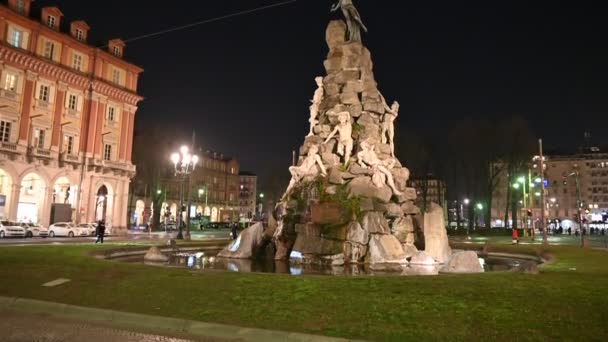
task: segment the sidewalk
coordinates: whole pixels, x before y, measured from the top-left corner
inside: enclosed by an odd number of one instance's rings
[[[20,298],[0,297],[0,312],[11,311],[27,314],[42,314],[53,319],[75,321],[88,324],[92,327],[96,325],[108,326],[125,329],[121,330],[94,327],[106,334],[110,330],[113,334],[118,331],[124,333],[134,330],[139,331],[151,331],[165,335],[191,336],[190,338],[209,340],[263,341],[267,342],[278,341],[315,341],[326,342],[351,341],[345,339],[269,330],[241,327],[219,324],[169,318],[83,307],[57,303]],[[58,325],[57,329],[65,329],[65,321],[62,325]]]

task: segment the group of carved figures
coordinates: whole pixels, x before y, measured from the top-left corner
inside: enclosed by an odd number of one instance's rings
[[[394,194],[398,195],[402,194],[396,187],[390,169],[394,168],[394,122],[398,115],[399,105],[396,101],[389,107],[384,97],[380,95],[385,111],[382,122],[381,143],[390,145],[392,158],[380,160],[375,151],[375,146],[373,142],[367,140],[360,143],[360,150],[357,154],[357,160],[360,166],[372,170],[372,181],[378,187],[383,187],[385,183],[391,188]],[[326,144],[332,139],[337,138],[337,154],[343,157],[344,166],[348,166],[354,146],[351,117],[348,111],[336,113],[330,111],[326,114],[337,116],[338,123],[322,144]],[[296,184],[303,178],[307,176],[327,175],[327,171],[319,154],[320,145],[311,145],[307,155],[299,166],[293,166],[289,168],[292,177],[285,194],[286,197]],[[308,136],[314,135],[314,127],[319,123],[318,118],[320,105],[324,95],[323,78],[318,76],[315,80],[317,84],[317,88],[314,94],[310,108],[310,131]]]

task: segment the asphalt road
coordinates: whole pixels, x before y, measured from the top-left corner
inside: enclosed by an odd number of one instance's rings
[[[56,245],[71,244],[94,243],[97,237],[81,237],[69,238],[65,237],[43,238],[8,238],[0,239],[0,246],[31,245]],[[126,236],[106,236],[103,241],[115,243],[119,242],[154,241],[164,240],[176,237],[177,232],[163,233],[165,232],[155,232],[151,233],[143,232],[132,232]],[[230,237],[230,230],[210,230],[198,231],[191,231],[191,239],[194,241],[201,241],[209,239],[221,239]]]

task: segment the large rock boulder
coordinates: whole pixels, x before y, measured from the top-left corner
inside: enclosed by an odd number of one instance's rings
[[[407,264],[407,260],[401,245],[397,239],[392,235],[383,235],[373,234],[369,243],[369,250],[367,256],[367,261],[371,264],[383,264],[387,263],[394,264]]]
[[[352,222],[347,226],[346,233],[346,241],[357,243],[363,245],[367,245],[370,239],[369,234],[358,222]]]
[[[436,265],[437,263],[434,258],[430,256],[423,251],[416,253],[410,260],[410,264],[415,265]]]
[[[384,203],[388,203],[390,201],[392,194],[392,190],[388,186],[384,186],[380,188],[376,187],[373,183],[371,177],[358,177],[349,182],[347,188],[349,193],[349,197],[361,196],[362,197],[375,198],[379,200]]]
[[[218,257],[241,259],[251,259],[256,254],[257,250],[261,245],[264,238],[264,228],[262,223],[257,223],[242,231],[240,235],[219,253]]]
[[[443,273],[480,273],[485,272],[479,261],[477,253],[473,251],[461,251],[453,254],[451,258],[447,264],[440,270]]]
[[[403,217],[400,217],[395,220],[392,225],[392,234],[402,243],[406,243],[408,236],[409,235],[414,233],[414,225],[411,216],[407,216]],[[415,241],[411,240],[412,244]]]
[[[445,263],[450,259],[451,253],[451,249],[449,245],[447,233],[445,225],[443,209],[438,205],[432,202],[424,216],[424,226],[425,248],[426,253],[440,263]]]
[[[365,213],[363,217],[361,226],[367,233],[372,234],[390,234],[390,230],[388,222],[384,216],[379,212],[369,212]]]
[[[169,257],[161,253],[160,249],[157,247],[151,247],[147,252],[144,257],[144,261],[147,262],[156,262],[154,263],[167,262],[169,259]]]

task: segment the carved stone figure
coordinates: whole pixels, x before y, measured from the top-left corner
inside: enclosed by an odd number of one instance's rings
[[[309,120],[310,124],[310,130],[308,136],[312,136],[314,134],[313,131],[314,128],[318,123],[317,117],[319,112],[319,108],[324,95],[323,81],[323,77],[316,77],[315,80],[318,87],[315,91],[313,98],[311,101],[311,106],[309,107],[310,111],[310,116]]]
[[[323,176],[327,176],[327,171],[318,152],[319,152],[319,147],[316,145],[311,145],[309,149],[307,156],[299,166],[293,166],[289,168],[292,178],[283,197],[284,200],[288,195],[292,189],[303,177],[308,176],[317,176],[320,171]]]
[[[387,159],[383,161],[379,159],[375,151],[375,146],[367,141],[362,141],[360,145],[362,149],[357,155],[358,162],[362,167],[371,168],[373,172],[372,180],[374,184],[379,188],[383,187],[385,182],[390,187],[394,195],[401,195],[402,193],[396,188],[392,174],[390,171],[394,166],[394,159]]]
[[[396,101],[389,107],[384,97],[381,95],[382,102],[385,110],[385,112],[382,123],[382,128],[381,139],[383,144],[387,144],[387,136],[388,138],[388,142],[390,146],[391,150],[391,156],[395,157],[394,146],[394,122],[398,115],[399,108],[400,104]]]
[[[325,141],[324,144],[328,143],[338,132],[339,134],[337,153],[344,157],[344,165],[347,165],[350,159],[352,152],[353,147],[352,128],[352,124],[350,120],[350,113],[345,111],[338,114],[338,120],[339,122],[335,128],[330,134]]]
[[[366,32],[368,32],[367,28],[362,21],[361,17],[358,11],[353,4],[352,0],[339,0],[337,4],[336,4],[331,8],[331,12],[335,12],[339,9],[341,9],[346,20],[348,29],[349,37],[349,41],[354,42],[361,42],[361,29]]]

